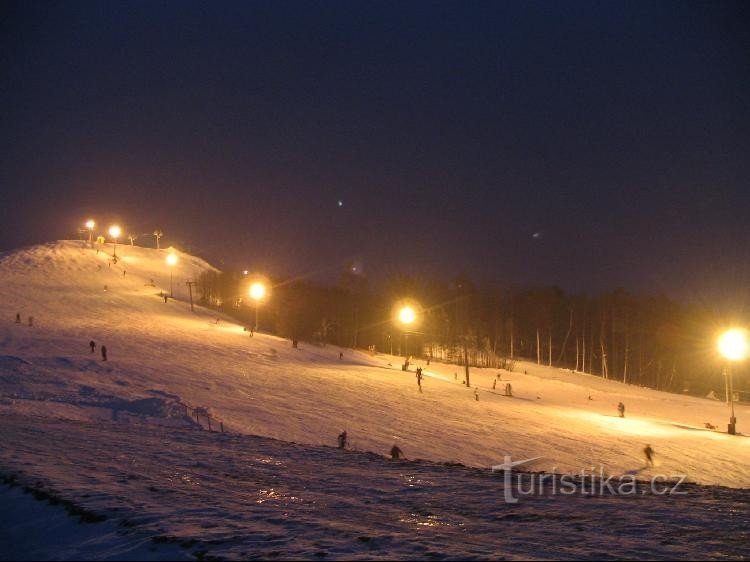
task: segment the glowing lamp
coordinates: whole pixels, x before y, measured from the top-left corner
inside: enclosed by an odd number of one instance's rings
[[[719,350],[722,356],[731,361],[743,361],[748,355],[749,349],[747,335],[744,330],[735,328],[724,332],[720,337],[718,343]]]
[[[415,322],[416,318],[416,312],[411,306],[405,306],[400,309],[398,316],[400,322],[406,325],[409,325]]]
[[[250,297],[256,301],[258,301],[264,298],[266,294],[266,289],[265,285],[261,282],[255,282],[250,285],[249,292]]]

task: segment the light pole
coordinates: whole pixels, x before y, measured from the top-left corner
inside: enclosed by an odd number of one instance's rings
[[[121,233],[121,228],[117,225],[112,225],[109,229],[109,233],[113,240],[113,258],[116,263],[116,247],[117,239]]]
[[[747,357],[749,349],[746,331],[738,328],[733,328],[723,333],[719,338],[718,347],[721,354],[727,361],[723,367],[725,379],[725,385],[728,385],[728,391],[730,407],[730,421],[728,425],[728,434],[732,435],[736,435],[736,420],[734,408],[734,396],[732,382],[732,374],[731,363],[735,363],[743,360]]]
[[[409,356],[408,351],[408,339],[409,331],[408,329],[415,325],[418,319],[416,309],[416,305],[409,303],[402,303],[397,310],[397,319],[405,339],[405,349],[404,351],[405,361],[402,367],[404,371],[408,369],[408,360]]]
[[[90,219],[86,221],[85,225],[86,227],[89,231],[89,244],[92,249],[93,247],[93,236],[92,238],[93,229],[95,226],[95,221],[92,219]]]
[[[173,298],[173,267],[177,264],[178,260],[178,255],[172,252],[166,256],[166,262],[170,269],[170,298]]]
[[[249,295],[255,302],[255,310],[256,314],[255,321],[254,332],[257,332],[259,324],[259,310],[260,302],[266,297],[267,291],[266,283],[258,280],[251,283],[249,290]]]

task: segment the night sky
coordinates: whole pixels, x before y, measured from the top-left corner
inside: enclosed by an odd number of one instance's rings
[[[164,231],[163,241],[194,252],[218,265],[254,268],[274,275],[327,274],[354,260],[375,280],[397,272],[451,278],[462,272],[476,279],[535,285],[556,284],[569,291],[595,291],[617,287],[694,298],[749,290],[750,274],[750,4],[714,2],[362,2],[275,2],[25,2],[0,4],[0,250],[74,236],[85,218],[118,219],[132,233]]]

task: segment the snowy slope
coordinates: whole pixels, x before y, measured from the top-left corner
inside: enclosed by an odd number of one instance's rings
[[[603,465],[609,474],[620,474],[643,467],[642,448],[649,442],[657,453],[659,474],[687,474],[692,482],[750,487],[750,439],[704,429],[705,421],[725,429],[729,409],[721,402],[662,393],[548,367],[519,362],[514,373],[503,371],[495,393],[491,388],[497,370],[472,369],[472,386],[479,386],[479,400],[461,382],[461,368],[434,363],[425,369],[424,393],[419,394],[413,372],[401,372],[399,358],[344,350],[344,361],[338,359],[339,348],[303,345],[294,350],[287,340],[260,334],[252,338],[239,326],[199,308],[190,313],[185,282],[211,266],[199,259],[182,253],[174,272],[175,301],[165,303],[158,293],[169,288],[169,268],[164,264],[165,251],[119,245],[117,264],[109,264],[111,246],[99,253],[78,242],[64,241],[11,252],[0,258],[1,318],[7,319],[0,328],[0,412],[45,413],[72,419],[121,418],[146,414],[173,417],[175,424],[183,424],[176,402],[207,409],[232,432],[260,435],[307,444],[333,444],[339,431],[346,428],[354,448],[383,453],[395,442],[412,458],[460,462],[469,466],[486,467],[502,462],[504,454],[519,458],[541,456],[534,469],[576,473],[583,468]],[[109,361],[104,362],[86,346],[90,338],[109,347]],[[737,407],[738,431],[748,430],[750,408]],[[500,394],[506,380],[513,384],[513,399]],[[617,418],[616,403],[626,403],[626,418]],[[21,325],[12,323],[17,311],[24,317]],[[34,316],[34,326],[26,326],[27,316]]]
[[[490,389],[498,371],[472,369],[472,386],[479,386],[479,402],[461,383],[461,369],[450,365],[431,364],[420,395],[413,372],[402,373],[399,359],[344,350],[345,361],[338,361],[339,348],[307,346],[293,350],[288,341],[262,334],[250,339],[241,327],[204,310],[189,311],[185,281],[211,266],[183,253],[174,273],[176,300],[165,304],[158,292],[169,289],[169,271],[164,262],[165,251],[119,245],[120,262],[108,265],[109,254],[84,248],[80,242],[59,242],[10,253],[0,259],[0,285],[3,290],[0,317],[7,319],[0,329],[0,391],[2,396],[107,407],[117,401],[144,401],[132,407],[159,407],[178,400],[195,407],[205,407],[233,431],[310,444],[334,443],[338,432],[346,428],[356,449],[386,452],[396,441],[409,456],[486,467],[500,462],[506,453],[518,458],[544,456],[535,468],[574,472],[586,467],[604,465],[610,473],[621,473],[642,465],[642,449],[648,441],[657,452],[661,471],[687,474],[692,481],[741,487],[750,485],[750,439],[706,430],[705,421],[725,429],[729,409],[721,402],[663,393],[552,368],[519,363],[514,373],[502,372],[496,393]],[[104,363],[86,347],[90,339],[108,346],[109,361]],[[750,408],[737,407],[738,431],[750,424]],[[513,384],[513,399],[500,395],[506,380]],[[626,403],[626,418],[616,417],[616,403]],[[20,326],[12,322],[17,311],[25,320]],[[27,316],[34,316],[34,327],[26,326]],[[39,408],[15,403],[15,408]]]
[[[200,553],[221,559],[467,560],[656,559],[711,560],[747,559],[749,496],[736,489],[684,486],[681,496],[634,495],[629,497],[540,495],[521,499],[517,504],[503,503],[503,478],[489,471],[427,462],[393,461],[371,454],[292,444],[264,438],[164,426],[156,423],[101,421],[97,424],[50,418],[31,419],[0,414],[0,424],[11,433],[2,442],[14,452],[10,461],[41,482],[50,483],[92,512],[109,516],[107,521],[75,529],[81,534],[100,528],[101,537],[79,544],[64,534],[63,548],[43,550],[36,543],[31,550],[45,558],[69,558],[60,553],[74,553],[97,560],[106,553],[146,554],[143,536],[162,546],[180,545],[197,558]],[[0,557],[5,557],[0,526]],[[119,522],[120,533],[112,533],[114,522]],[[168,551],[161,559],[175,559]]]
[[[7,253],[0,261],[0,450],[0,476],[14,475],[24,485],[48,491],[108,520],[88,526],[70,525],[58,507],[33,504],[15,489],[1,488],[0,555],[5,558],[174,558],[180,556],[246,558],[539,558],[743,558],[747,555],[748,495],[745,489],[688,486],[686,496],[604,497],[529,497],[515,505],[503,502],[504,480],[486,469],[510,455],[515,459],[542,456],[529,469],[573,473],[600,467],[605,474],[639,476],[687,474],[691,481],[747,489],[750,478],[748,439],[704,429],[705,421],[723,427],[729,414],[724,403],[657,392],[555,369],[519,362],[515,372],[502,371],[497,393],[491,389],[499,371],[472,369],[472,389],[461,385],[461,368],[438,364],[427,365],[421,394],[413,372],[401,372],[399,358],[351,351],[303,344],[296,350],[286,340],[258,333],[252,338],[240,327],[208,310],[189,311],[185,281],[211,266],[184,253],[174,271],[175,299],[165,303],[159,294],[170,287],[164,251],[118,246],[118,263],[78,242],[58,242]],[[200,407],[224,423],[227,433],[208,432],[184,411]],[[352,447],[377,454],[331,449],[340,430],[347,429]],[[644,469],[641,450],[648,441],[657,452],[657,468]],[[382,457],[395,441],[411,460],[391,462]],[[88,350],[90,339],[109,348],[108,362]],[[738,428],[747,431],[749,408],[739,407]],[[513,398],[499,394],[506,381],[513,383]],[[617,418],[616,403],[626,403],[626,418]]]

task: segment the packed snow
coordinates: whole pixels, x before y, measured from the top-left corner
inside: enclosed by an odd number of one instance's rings
[[[162,251],[118,244],[115,264],[110,244],[98,251],[79,241],[62,241],[6,253],[0,260],[0,403],[0,472],[25,484],[51,490],[85,508],[125,523],[122,531],[180,545],[194,553],[233,557],[536,557],[746,557],[748,511],[746,490],[750,485],[750,442],[745,435],[726,435],[729,407],[721,401],[664,393],[519,360],[513,372],[472,368],[470,389],[463,385],[462,367],[415,361],[409,371],[401,371],[402,358],[302,343],[297,350],[281,337],[249,333],[229,318],[197,306],[191,313],[186,282],[212,266],[181,251],[173,272],[174,300],[161,297],[170,290],[170,271]],[[503,503],[503,480],[489,471],[508,456],[516,460],[538,457],[529,470],[574,474],[593,467],[607,475],[686,476],[688,495],[678,497],[616,498],[564,497],[524,498],[515,506]],[[750,407],[737,405],[738,432],[747,431]],[[332,449],[341,430],[346,430],[353,453]],[[410,460],[391,462],[383,458],[396,443]],[[656,467],[644,467],[643,449],[648,442],[656,452]],[[697,533],[700,544],[673,538],[685,532]],[[604,537],[582,543],[577,528]],[[225,434],[206,431],[208,417],[223,427]],[[421,393],[413,371],[417,364],[425,369]],[[617,402],[626,404],[625,418],[618,417]],[[100,345],[108,348],[108,361],[101,361]],[[511,382],[513,397],[502,394],[507,382]]]

